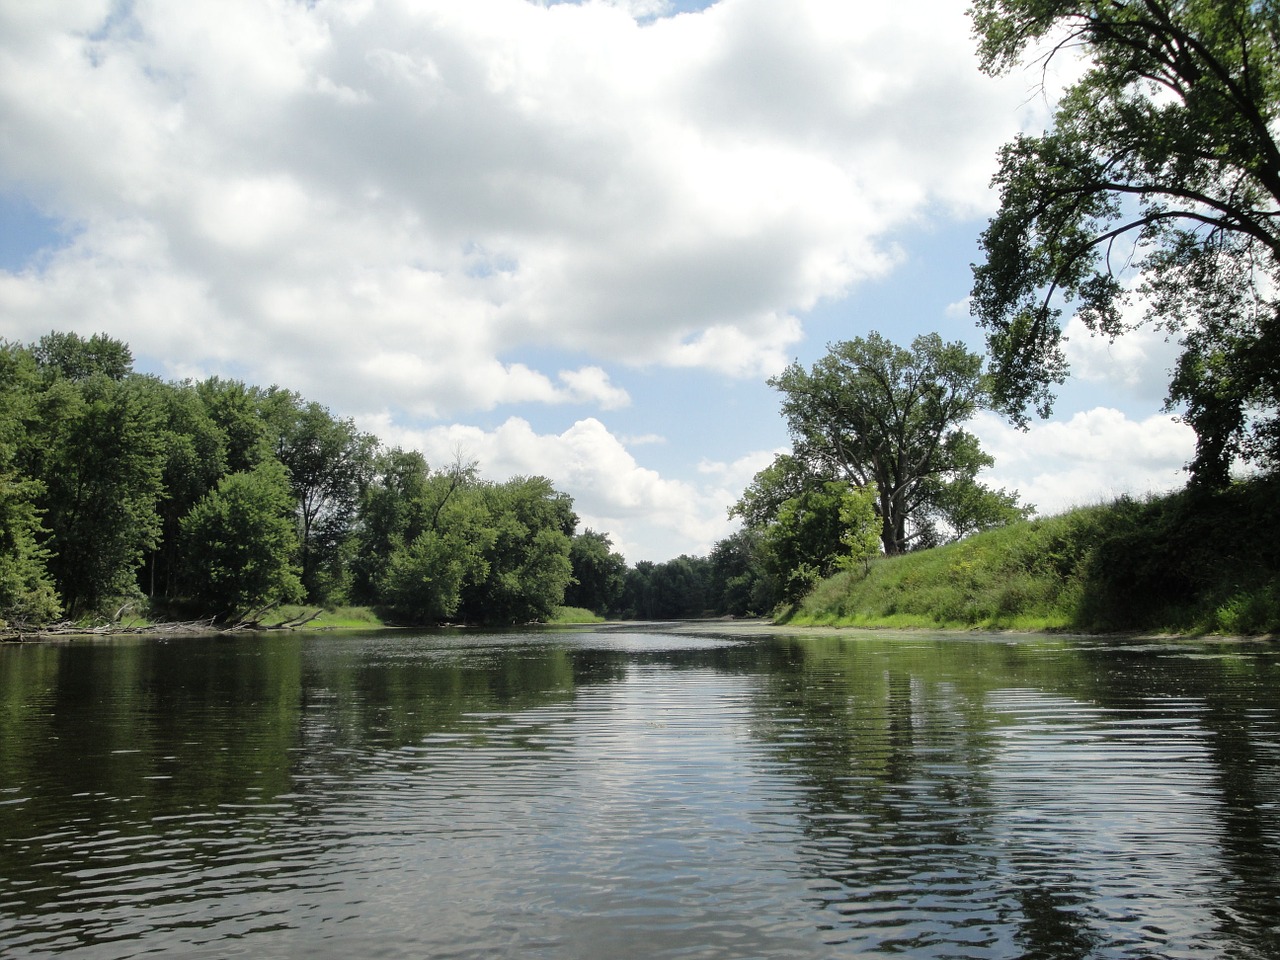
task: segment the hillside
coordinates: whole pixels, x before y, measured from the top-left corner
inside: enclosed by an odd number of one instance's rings
[[[943,547],[876,561],[867,574],[851,570],[825,581],[780,620],[797,624],[1047,630],[1090,632],[1163,632],[1252,634],[1280,632],[1280,482],[1273,478],[1240,482],[1217,494],[1191,490],[1143,500],[1128,498],[1051,517],[1021,522]]]

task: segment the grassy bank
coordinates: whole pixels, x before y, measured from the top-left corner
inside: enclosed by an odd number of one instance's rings
[[[1099,632],[1120,631],[1253,634],[1280,631],[1280,485],[1272,479],[1240,483],[1218,494],[1189,491],[1141,500],[1127,498],[978,535],[956,544],[872,563],[869,574],[846,572],[824,582],[781,620],[791,623],[889,627],[932,627]]]

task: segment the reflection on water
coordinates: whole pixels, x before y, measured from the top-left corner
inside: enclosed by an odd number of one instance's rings
[[[0,955],[123,958],[155,953],[188,957],[817,957],[903,954],[915,957],[1280,957],[1280,657],[1268,647],[914,636],[714,638],[634,630],[156,640],[0,648]]]

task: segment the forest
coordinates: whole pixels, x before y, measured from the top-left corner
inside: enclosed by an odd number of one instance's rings
[[[108,336],[53,332],[32,344],[0,343],[0,617],[12,627],[119,619],[122,611],[154,620],[238,623],[268,604],[366,605],[395,623],[518,623],[547,619],[565,602],[602,612],[613,607],[621,592],[625,564],[606,534],[578,529],[572,498],[541,477],[518,477],[499,483],[482,480],[475,464],[461,460],[433,468],[416,452],[390,447],[314,402],[280,387],[263,388],[217,378],[173,383],[135,372],[129,346]]]
[[[962,424],[982,403],[981,357],[932,334],[901,348],[878,335],[838,345],[810,373],[794,366],[776,380],[797,444],[760,474],[730,511],[743,525],[705,556],[627,565],[606,533],[579,528],[571,497],[540,476],[490,482],[459,455],[445,465],[429,465],[419,452],[392,447],[290,390],[214,378],[169,383],[135,371],[129,345],[105,335],[51,332],[32,344],[0,344],[0,517],[0,615],[13,629],[119,620],[123,612],[152,621],[249,623],[265,605],[361,606],[392,624],[517,624],[552,620],[567,606],[589,616],[654,620],[711,616],[767,615],[839,570],[1009,523],[1030,513],[1011,493],[986,489],[975,476],[991,462]],[[833,402],[866,415],[854,426],[813,411]],[[880,471],[872,450],[893,446],[897,467]],[[839,440],[849,430],[864,438],[860,448]]]

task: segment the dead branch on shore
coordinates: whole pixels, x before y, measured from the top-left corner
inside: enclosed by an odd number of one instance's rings
[[[278,604],[272,603],[240,617],[232,625],[214,618],[188,621],[145,624],[121,624],[118,619],[128,607],[122,607],[111,622],[92,626],[66,621],[39,625],[0,622],[0,643],[32,642],[63,639],[148,635],[152,636],[163,635],[225,634],[245,630],[266,631],[298,629],[318,619],[324,613],[323,609],[306,612],[274,624],[264,624],[263,617]]]

